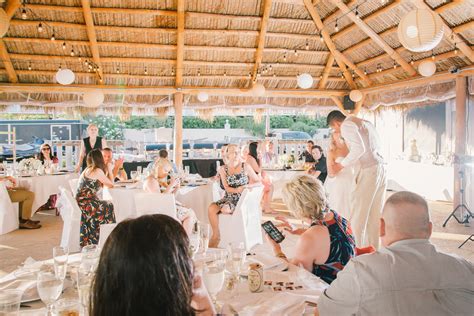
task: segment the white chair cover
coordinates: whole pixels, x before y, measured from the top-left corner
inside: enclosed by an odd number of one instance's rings
[[[104,247],[106,241],[111,233],[117,225],[116,223],[112,224],[101,224],[100,227],[99,246],[99,248],[103,248],[103,245]]]
[[[263,185],[257,185],[243,191],[235,210],[233,214],[220,214],[219,219],[220,237],[221,235],[220,247],[225,248],[230,242],[244,242],[248,252],[253,246],[264,243],[263,242],[261,227],[261,209],[260,204],[263,194]]]
[[[217,201],[223,197],[225,191],[220,187],[220,182],[218,181],[214,181],[212,184],[213,200],[214,202]]]
[[[0,181],[0,235],[2,235],[18,229],[19,225],[19,212],[18,207],[16,207],[11,201],[7,190],[4,181]]]
[[[66,190],[64,187],[60,187],[60,195],[58,201],[58,208],[60,209],[60,213],[63,220],[63,228],[61,240],[61,247],[68,247],[70,252],[80,252],[80,231],[81,211],[75,199],[72,195],[70,191]]]
[[[69,185],[73,196],[75,196],[78,188],[79,182],[79,178],[74,178],[76,179],[69,179]]]
[[[155,214],[162,214],[167,215],[177,220],[177,211],[174,194],[150,193],[141,192],[134,195],[136,211],[137,217],[144,215]]]

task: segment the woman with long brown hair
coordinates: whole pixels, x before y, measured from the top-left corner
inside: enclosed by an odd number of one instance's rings
[[[48,168],[51,168],[53,164],[57,164],[58,163],[58,159],[57,157],[53,155],[53,153],[52,149],[50,145],[46,143],[45,143],[40,146],[40,151],[37,155],[36,158],[41,161],[44,166]],[[56,207],[57,196],[58,195],[55,194],[51,195],[46,203],[40,207],[37,211],[44,210],[49,210],[53,209],[56,210],[56,215],[60,215]]]
[[[106,166],[101,151],[97,149],[93,149],[87,156],[87,167],[80,176],[78,188],[76,195],[76,199],[81,210],[80,245],[83,247],[90,244],[98,244],[101,224],[114,223],[115,219],[113,204],[107,201],[99,199],[97,192],[104,186],[111,188],[114,184],[106,175]]]

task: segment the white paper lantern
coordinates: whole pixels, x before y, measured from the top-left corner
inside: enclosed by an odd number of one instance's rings
[[[429,77],[433,75],[436,71],[436,64],[432,61],[424,61],[420,63],[418,67],[418,71],[421,75],[425,77]]]
[[[264,86],[262,84],[258,83],[256,84],[255,84],[252,90],[252,94],[255,96],[260,97],[265,95],[266,90]]]
[[[354,102],[358,102],[362,100],[363,96],[362,92],[359,90],[352,90],[349,95],[350,99]]]
[[[204,92],[199,92],[197,96],[197,99],[201,102],[206,102],[209,98],[209,97],[208,93]]]
[[[83,98],[84,106],[89,107],[99,107],[104,101],[105,96],[101,90],[93,90],[85,92]]]
[[[300,88],[305,89],[311,88],[311,87],[313,84],[313,78],[310,74],[306,73],[303,73],[297,77],[297,83]]]
[[[413,52],[424,52],[429,51],[436,47],[439,44],[443,37],[444,30],[441,18],[433,12],[422,9],[416,9],[411,11],[402,18],[398,26],[398,37],[401,44],[407,49]]]
[[[73,83],[75,79],[75,75],[74,72],[69,69],[59,69],[55,76],[57,82],[62,85],[68,85]]]
[[[3,11],[5,10],[0,8],[0,37],[2,37],[7,33],[10,24],[9,19],[5,11]]]

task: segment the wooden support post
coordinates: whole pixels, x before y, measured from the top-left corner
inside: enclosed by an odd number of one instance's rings
[[[178,168],[182,168],[183,144],[183,92],[178,92],[174,94],[174,108],[175,112],[174,129],[174,138],[173,136],[174,144],[174,151],[173,149],[174,157],[174,162]]]
[[[456,77],[456,101],[455,124],[455,157],[463,157],[466,153],[466,112],[467,90],[467,77]],[[461,195],[460,191],[461,183],[460,171],[462,171],[462,165],[456,158],[454,166],[454,180],[453,203],[453,208],[462,203],[461,202]]]

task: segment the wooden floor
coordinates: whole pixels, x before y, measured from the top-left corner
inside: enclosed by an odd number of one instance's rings
[[[23,263],[27,257],[31,257],[36,260],[44,260],[52,257],[52,247],[59,245],[62,228],[62,222],[61,217],[55,216],[54,211],[44,212],[35,215],[34,219],[41,220],[42,228],[37,230],[19,230],[0,236],[0,274],[11,272],[19,265]],[[468,242],[460,250],[458,247],[469,235],[474,233],[474,219],[470,228],[457,223],[453,218],[448,224],[446,228],[441,227],[452,208],[452,204],[443,202],[429,201],[432,218],[434,225],[434,232],[432,236],[432,242],[442,251],[455,254],[474,262],[474,242]],[[285,205],[280,201],[275,201],[272,206],[282,215],[290,215]],[[275,215],[269,216],[265,215],[264,220],[272,219]],[[297,219],[292,221],[298,223]]]

